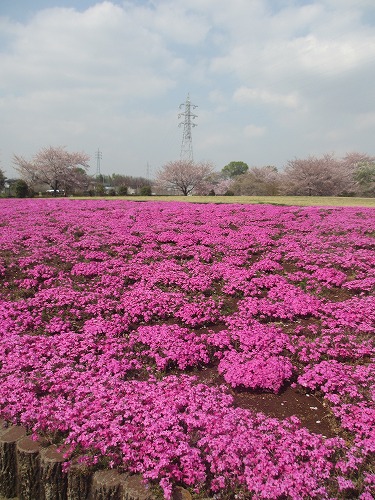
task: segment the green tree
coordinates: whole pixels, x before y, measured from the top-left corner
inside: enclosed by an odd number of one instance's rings
[[[95,187],[95,195],[98,196],[105,196],[105,189],[103,185],[101,184],[97,184]]]
[[[223,167],[222,171],[221,171],[224,176],[228,178],[233,178],[239,175],[242,175],[246,173],[249,169],[248,165],[245,163],[241,161],[232,161],[224,167]]]
[[[364,162],[358,164],[357,168],[354,174],[354,178],[356,182],[359,186],[362,194],[370,196],[375,196],[375,162]]]
[[[145,185],[141,187],[140,191],[140,195],[143,196],[151,196],[152,194],[152,189],[150,185]]]
[[[24,198],[28,196],[29,194],[29,187],[27,183],[23,180],[22,179],[18,179],[15,183],[14,188],[15,196],[18,198]]]
[[[118,189],[118,195],[121,196],[127,196],[128,194],[128,187],[125,185],[120,185]]]
[[[4,189],[6,178],[3,171],[0,168],[0,191],[2,191]]]

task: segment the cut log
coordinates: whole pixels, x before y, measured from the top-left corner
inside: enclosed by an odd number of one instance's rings
[[[172,500],[192,500],[192,497],[189,491],[187,489],[178,486],[174,488],[172,494]]]
[[[142,480],[142,477],[139,475],[133,475],[125,478],[123,483],[123,487],[122,500],[148,500],[153,498],[149,490]]]
[[[41,500],[67,500],[67,474],[62,471],[62,465],[65,460],[62,453],[57,451],[57,446],[53,445],[41,450],[40,455],[41,484],[40,497]]]
[[[91,499],[91,485],[92,481],[93,471],[88,468],[85,464],[73,463],[70,467],[68,473],[67,496],[67,500],[87,500]]]
[[[40,449],[40,444],[36,441],[34,441],[28,437],[24,437],[17,442],[16,450],[18,479],[18,494],[19,500],[40,500],[40,457],[39,453]]]
[[[6,498],[12,498],[17,496],[17,477],[16,454],[16,445],[17,441],[26,435],[26,429],[21,426],[11,426],[1,433],[0,438],[0,494]]]
[[[8,427],[7,423],[4,419],[0,419],[0,436],[6,431]]]
[[[118,473],[118,471],[112,470],[104,470],[95,472],[93,476],[92,491],[92,496],[93,500],[122,500],[122,487],[124,479],[126,476]]]

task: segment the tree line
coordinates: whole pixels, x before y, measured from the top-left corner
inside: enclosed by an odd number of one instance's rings
[[[279,171],[274,165],[250,166],[242,161],[233,161],[226,165],[218,172],[210,162],[197,162],[181,160],[171,161],[159,168],[153,181],[144,178],[118,174],[93,176],[88,175],[88,154],[78,152],[68,152],[64,147],[48,147],[39,151],[29,160],[17,155],[13,156],[13,164],[20,176],[18,179],[7,179],[0,168],[0,190],[6,195],[23,197],[42,192],[55,196],[60,195],[125,195],[129,194],[142,195],[160,194],[169,195],[238,195],[267,196],[286,195],[309,196],[354,196],[375,197],[375,157],[363,153],[353,152],[339,158],[332,154],[302,158],[296,158],[287,162],[283,169]]]
[[[0,190],[7,196],[25,197],[40,194],[47,194],[53,196],[87,195],[92,196],[139,194],[151,195],[151,184],[149,180],[144,178],[118,174],[93,176],[88,174],[90,156],[82,152],[68,152],[64,147],[48,147],[40,150],[29,160],[17,155],[13,155],[13,165],[21,177],[17,179],[7,179],[0,168]]]
[[[339,159],[333,154],[326,154],[320,157],[316,156],[301,159],[297,158],[289,160],[281,172],[273,165],[249,167],[244,161],[232,161],[219,172],[215,172],[213,166],[207,163],[198,163],[179,161],[171,162],[163,166],[157,173],[156,183],[180,194],[221,195],[271,196],[282,195],[307,196],[352,196],[375,197],[375,158],[366,154],[356,152],[352,152]]]

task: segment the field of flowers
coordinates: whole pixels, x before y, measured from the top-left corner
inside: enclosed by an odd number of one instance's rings
[[[266,205],[227,205],[95,200],[0,200],[0,418],[22,425],[56,444],[69,444],[69,459],[76,456],[88,464],[139,473],[152,484],[159,485],[168,499],[174,485],[182,485],[198,497],[271,499],[336,498],[373,499],[375,487],[375,208],[286,207]],[[295,416],[280,419],[239,404],[244,395],[281,397],[286,390],[314,398],[326,410],[328,435],[310,430]]]

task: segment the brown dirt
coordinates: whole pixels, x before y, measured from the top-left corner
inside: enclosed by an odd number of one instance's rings
[[[234,396],[235,404],[242,408],[264,413],[269,416],[281,419],[284,419],[293,415],[299,418],[303,427],[314,433],[321,434],[327,437],[333,437],[337,435],[333,427],[333,418],[330,412],[319,399],[312,395],[303,394],[288,386],[284,391],[277,395],[270,393],[255,394],[248,392],[237,392]]]
[[[255,392],[248,390],[234,389],[229,386],[218,372],[216,367],[205,367],[194,373],[200,382],[210,385],[223,385],[227,386],[234,399],[235,406],[257,412],[261,412],[268,416],[283,420],[288,417],[295,416],[299,418],[303,427],[314,433],[320,434],[326,437],[332,437],[337,436],[337,430],[335,427],[335,420],[329,409],[322,401],[312,394],[305,394],[291,387],[287,387],[278,394],[263,392]]]

